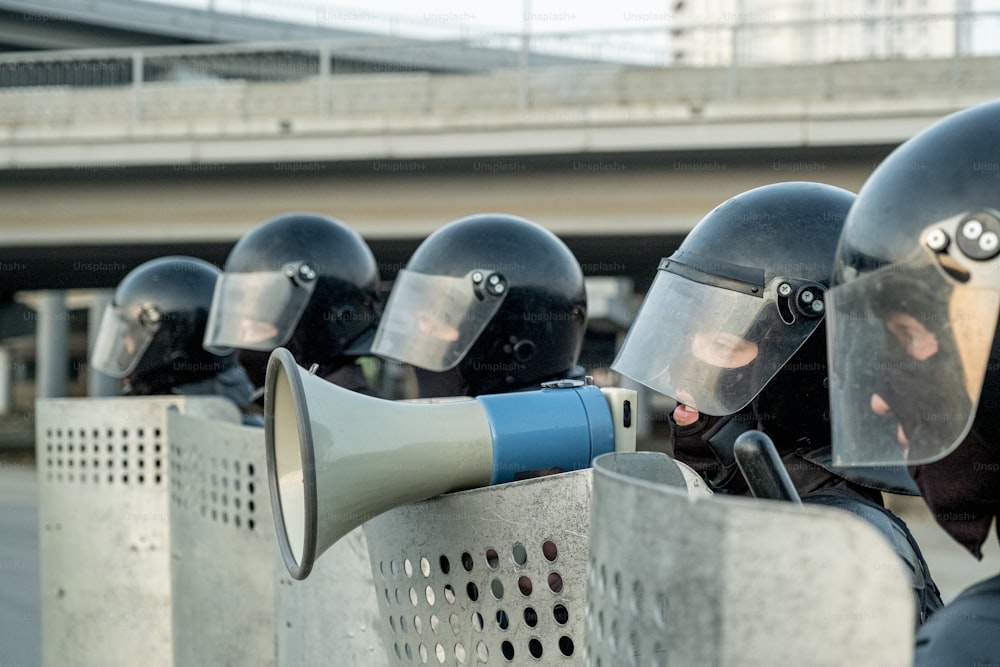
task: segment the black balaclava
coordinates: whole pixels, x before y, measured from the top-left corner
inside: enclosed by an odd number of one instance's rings
[[[995,517],[1000,516],[1000,452],[996,440],[989,441],[974,429],[954,452],[939,461],[911,468],[911,473],[936,521],[945,531],[978,559],[982,559],[982,548]]]
[[[720,417],[700,414],[696,423],[686,426],[678,426],[671,415],[669,419],[672,429],[671,438],[676,458],[701,473],[713,488],[732,493],[743,493],[747,488],[735,464],[732,449],[736,437],[745,430],[755,429],[763,431],[773,440],[779,455],[783,458],[798,450],[806,450],[829,445],[828,395],[826,386],[825,341],[824,329],[821,325],[750,403],[736,414]],[[728,373],[754,373],[751,364],[740,369],[729,369]]]
[[[982,559],[981,545],[985,542],[995,517],[1000,517],[1000,420],[996,419],[1000,411],[1000,372],[991,369],[1000,369],[1000,337],[995,337],[974,421],[969,433],[957,448],[941,460],[909,469],[936,521],[945,531],[977,558]]]

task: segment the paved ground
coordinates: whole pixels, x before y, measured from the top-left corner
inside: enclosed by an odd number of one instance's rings
[[[27,464],[0,460],[0,667],[36,667],[41,663],[37,511],[37,490],[34,466]]]
[[[38,569],[37,490],[34,467],[29,461],[0,458],[0,667],[37,667],[40,663],[40,614]],[[991,537],[986,546],[986,556],[982,562],[977,562],[956,544],[933,522],[921,500],[892,498],[892,505],[896,512],[905,519],[919,541],[945,599],[950,600],[967,585],[986,578],[1000,571],[1000,548],[995,537]]]
[[[948,536],[934,521],[922,500],[914,498],[891,497],[889,506],[907,522],[930,566],[932,575],[937,583],[946,603],[967,586],[1000,573],[1000,545],[995,532],[991,532],[983,548],[984,557],[982,561],[978,561]]]

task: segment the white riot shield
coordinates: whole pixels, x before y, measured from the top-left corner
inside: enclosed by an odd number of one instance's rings
[[[169,503],[170,466],[168,413],[174,411],[230,422],[239,421],[238,408],[223,398],[170,396],[97,399],[44,399],[36,402],[36,455],[39,483],[39,534],[43,664],[47,666],[91,665],[132,667],[137,664],[165,667],[172,664]]]
[[[276,601],[276,563],[280,563],[268,494],[263,429],[175,414],[168,416],[171,481],[170,513],[171,525],[174,664],[178,667],[217,665],[273,667],[276,663],[275,607]]]
[[[389,664],[580,664],[582,654],[591,502],[591,469],[449,494],[394,509],[363,524],[367,536]],[[686,480],[669,458],[663,457],[668,463],[650,471],[660,482],[668,478],[683,486]]]
[[[328,551],[305,582],[290,579],[277,546],[267,486],[263,429],[203,420],[182,415],[170,415],[173,626],[175,667],[210,665],[305,667],[333,662],[361,667],[385,664],[385,652],[377,627],[378,610],[366,543],[359,528]]]
[[[716,496],[696,498],[642,478],[630,454],[610,454],[594,459],[594,502],[588,589],[586,665],[761,665],[912,665],[914,600],[900,559],[876,530],[851,514],[829,508],[755,499]]]
[[[362,528],[357,528],[346,535],[319,558],[307,579],[300,581],[291,579],[275,544],[274,551],[274,566],[279,575],[277,618],[278,646],[278,663],[280,667],[308,667],[312,665],[341,664],[356,667],[380,667],[386,665],[386,648],[380,632],[380,615],[370,563],[367,541]]]
[[[359,527],[327,552],[306,581],[292,581],[278,549],[268,492],[263,429],[209,421],[182,415],[170,415],[172,564],[174,663],[177,667],[217,665],[304,667],[332,662],[360,667],[385,664],[385,649],[378,631],[378,607],[365,538]]]

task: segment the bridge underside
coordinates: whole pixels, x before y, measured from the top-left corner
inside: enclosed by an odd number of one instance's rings
[[[156,168],[99,168],[9,172],[0,186],[0,197],[5,203],[0,227],[4,240],[0,258],[4,294],[31,289],[111,288],[137,264],[162,254],[191,254],[221,265],[236,239],[267,218],[291,211],[315,211],[341,219],[367,238],[387,279],[391,279],[421,240],[442,224],[470,214],[497,211],[515,214],[537,221],[567,240],[588,274],[631,277],[639,291],[646,288],[660,257],[671,252],[696,221],[725,199],[753,187],[779,181],[812,179],[856,191],[892,146],[799,149],[572,155],[351,163],[282,163],[250,165],[190,165]]]

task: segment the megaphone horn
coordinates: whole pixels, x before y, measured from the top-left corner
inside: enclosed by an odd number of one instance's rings
[[[448,492],[512,481],[516,474],[550,467],[568,471],[589,467],[594,456],[611,451],[632,451],[635,447],[634,415],[635,391],[617,388],[600,388],[579,382],[562,382],[542,390],[466,398],[391,401],[355,393],[323,380],[300,367],[287,349],[277,348],[269,357],[265,385],[265,437],[272,506],[281,552],[288,571],[296,579],[306,579],[316,558],[344,535],[371,518],[397,506],[426,499]]]

